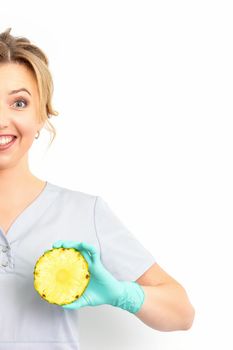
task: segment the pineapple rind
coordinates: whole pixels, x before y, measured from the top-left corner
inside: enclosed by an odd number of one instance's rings
[[[43,299],[52,304],[63,305],[71,303],[81,297],[87,287],[90,280],[90,273],[88,269],[88,263],[82,254],[74,248],[54,248],[44,252],[44,253],[37,261],[34,268],[34,285],[35,289]],[[65,283],[62,283],[62,278],[59,282],[59,273],[63,279],[65,275]]]

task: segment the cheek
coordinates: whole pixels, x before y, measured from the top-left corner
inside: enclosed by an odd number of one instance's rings
[[[36,124],[31,122],[26,122],[25,120],[23,121],[22,121],[15,123],[16,125],[18,136],[18,137],[26,140],[27,139],[34,139],[35,135],[37,132],[37,128]]]

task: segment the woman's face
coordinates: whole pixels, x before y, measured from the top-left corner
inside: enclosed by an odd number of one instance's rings
[[[39,94],[36,81],[32,73],[25,65],[13,63],[5,64],[0,64],[0,169],[10,161],[14,163],[21,158],[26,155],[34,140],[38,130],[40,130],[45,122],[38,124],[39,102]],[[3,150],[1,146],[2,135],[6,134],[13,135],[17,137],[14,143],[10,148]],[[13,91],[25,88],[28,91]]]

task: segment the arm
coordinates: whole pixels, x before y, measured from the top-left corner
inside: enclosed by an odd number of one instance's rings
[[[61,240],[54,243],[52,247],[57,248],[62,246],[65,248],[74,248],[80,251],[88,263],[88,268],[90,272],[91,276],[89,283],[83,294],[75,302],[61,306],[66,309],[77,309],[87,306],[95,306],[107,304],[124,309],[134,314],[146,324],[152,328],[165,331],[172,330],[181,330],[190,328],[194,314],[194,310],[188,300],[186,293],[179,283],[167,274],[155,263],[136,281],[118,281],[104,266],[101,261],[99,253],[94,246],[84,242],[68,241]]]
[[[139,278],[135,281],[143,288],[145,295],[145,300],[140,310],[135,315],[143,322],[152,328],[157,330],[164,331],[187,330],[191,328],[195,315],[195,311],[189,300],[185,290],[177,281],[170,276],[156,263],[155,263]]]

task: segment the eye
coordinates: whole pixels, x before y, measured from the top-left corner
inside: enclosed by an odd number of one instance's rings
[[[18,104],[18,106],[17,107],[21,108],[25,108],[28,104],[28,102],[24,99],[20,98],[16,100],[13,105]],[[22,106],[22,102],[25,106],[25,107]],[[21,104],[20,106],[19,104],[20,102]]]

